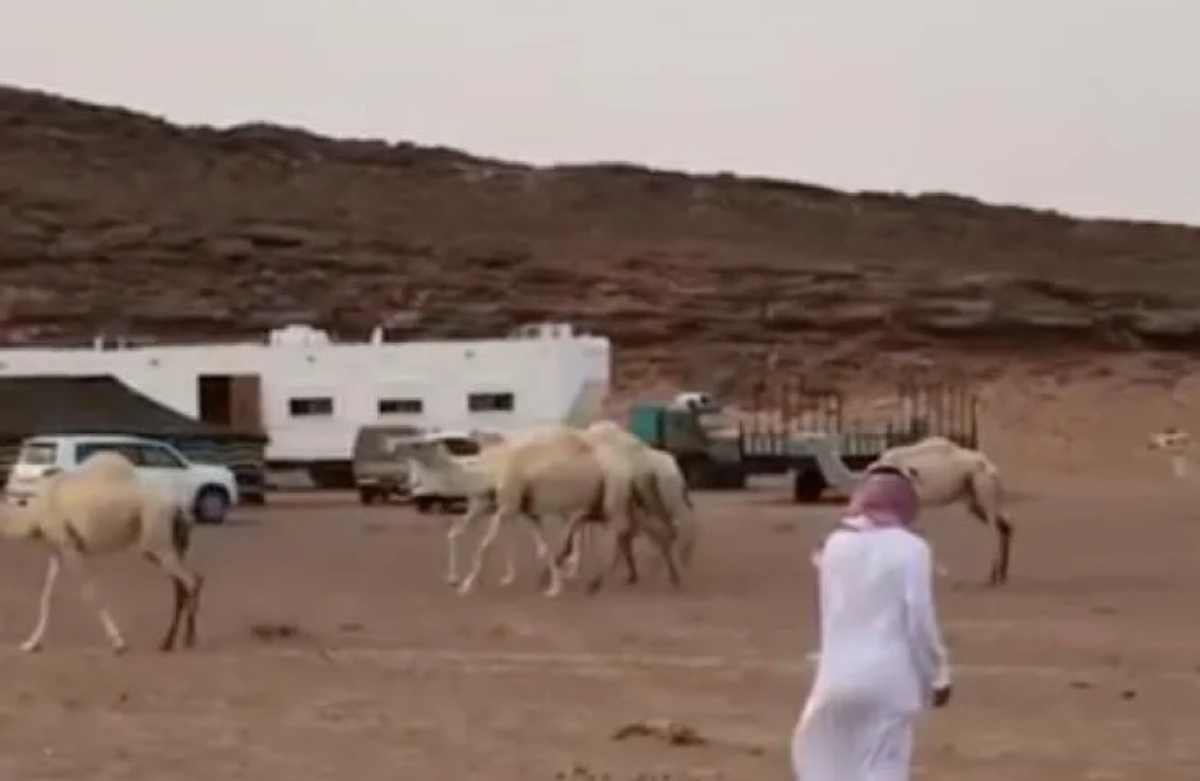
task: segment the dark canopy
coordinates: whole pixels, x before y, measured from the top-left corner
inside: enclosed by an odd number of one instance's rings
[[[54,376],[0,377],[0,439],[14,439],[38,435],[67,434],[123,434],[159,438],[200,438],[212,440],[248,440],[256,437],[235,433],[223,427],[195,420],[138,392],[111,375],[87,376]]]

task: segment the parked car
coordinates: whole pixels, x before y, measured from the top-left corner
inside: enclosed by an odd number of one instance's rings
[[[410,425],[388,424],[368,424],[360,427],[354,441],[352,466],[354,481],[362,504],[367,505],[390,499],[407,497],[409,490],[409,468],[408,459],[398,453],[398,449],[404,442],[421,433],[421,428]]]
[[[409,460],[409,467],[411,496],[418,511],[424,513],[436,508],[444,512],[465,505],[467,497],[463,495],[447,482],[441,473],[425,468],[417,460]],[[465,465],[475,461],[481,452],[481,445],[477,438],[466,432],[439,431],[424,434],[420,437],[424,442],[435,441],[442,443],[452,457]]]
[[[121,435],[80,434],[30,437],[23,441],[17,458],[10,471],[5,488],[6,499],[23,506],[37,491],[43,479],[59,472],[73,470],[92,453],[102,450],[116,450],[130,460],[137,470],[138,478],[151,485],[160,486],[200,523],[222,524],[239,499],[236,480],[231,470],[225,466],[192,462],[166,443],[151,439]]]

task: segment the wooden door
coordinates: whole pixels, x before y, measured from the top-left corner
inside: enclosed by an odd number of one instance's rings
[[[240,433],[263,433],[261,376],[254,374],[231,376],[229,389],[230,429]]]

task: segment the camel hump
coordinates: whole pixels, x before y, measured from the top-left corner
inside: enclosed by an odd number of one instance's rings
[[[1000,472],[998,467],[985,453],[974,451],[977,458],[977,469],[982,473],[993,478],[999,478]]]
[[[85,458],[79,465],[76,474],[86,478],[96,478],[116,480],[136,480],[136,469],[131,461],[119,452],[115,450],[98,450]]]
[[[531,433],[511,442],[492,466],[502,481],[508,476],[519,474],[528,476],[549,469],[557,469],[565,466],[590,463],[594,451],[578,431],[550,429]]]

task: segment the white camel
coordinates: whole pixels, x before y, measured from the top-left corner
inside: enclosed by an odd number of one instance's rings
[[[1192,471],[1192,460],[1195,450],[1194,438],[1186,431],[1171,427],[1151,435],[1147,446],[1152,450],[1164,453],[1169,459],[1173,475],[1177,479],[1187,479]]]
[[[983,452],[963,447],[946,438],[934,436],[909,444],[888,449],[868,468],[885,465],[899,469],[913,481],[922,505],[926,507],[938,507],[963,502],[972,515],[996,531],[997,543],[987,583],[994,586],[1007,582],[1013,533],[1013,527],[1002,512],[1003,490],[998,468]]]
[[[590,446],[603,466],[607,481],[623,495],[619,505],[626,509],[623,514],[596,511],[571,518],[563,535],[563,547],[556,559],[560,564],[565,557],[578,555],[577,543],[588,528],[612,533],[613,555],[610,572],[623,560],[627,570],[627,584],[638,583],[639,577],[632,543],[639,532],[645,534],[658,549],[672,585],[679,589],[679,559],[689,558],[695,541],[695,525],[684,479],[673,457],[659,451],[652,452],[637,438],[613,422],[603,421],[577,433]],[[589,590],[599,589],[604,577],[599,575],[589,583]]]
[[[437,473],[448,490],[467,499],[466,511],[452,520],[447,528],[447,560],[446,581],[452,585],[460,585],[458,546],[459,538],[471,529],[489,513],[496,512],[495,500],[500,460],[503,456],[505,447],[537,432],[521,432],[510,437],[493,436],[481,441],[482,450],[477,456],[455,457],[439,441],[417,439],[405,452],[425,469]],[[516,577],[514,527],[503,530],[505,561],[505,570],[499,582],[504,586],[510,585]],[[563,574],[569,578],[578,573],[579,555],[573,555]]]
[[[635,501],[634,471],[625,454],[614,447],[588,441],[577,428],[553,427],[510,438],[490,464],[495,489],[495,512],[476,550],[471,570],[458,588],[461,594],[470,591],[498,534],[522,516],[532,522],[537,553],[547,567],[549,578],[544,594],[554,596],[561,592],[560,556],[552,556],[539,529],[543,517],[567,518],[567,534],[573,536],[578,526],[585,521],[603,522],[600,528],[613,539],[614,565],[622,555],[631,570],[631,580],[636,578],[632,557],[632,539],[635,531],[644,531],[654,539],[664,557],[673,584],[679,586],[679,575],[673,559],[674,532],[643,513]],[[603,584],[604,572],[598,572],[589,583],[589,591],[597,591]]]
[[[913,481],[923,507],[940,507],[962,502],[974,516],[996,530],[997,547],[988,581],[993,586],[1007,581],[1013,528],[1002,512],[1003,491],[998,468],[981,452],[963,447],[943,437],[931,436],[911,444],[889,448],[866,468],[884,465],[896,467]],[[804,437],[805,448],[818,463],[822,475],[839,491],[852,492],[864,473],[852,471],[841,458],[833,441],[825,434],[811,434]],[[936,574],[945,575],[946,571],[938,565]]]
[[[113,451],[99,451],[86,458],[74,472],[59,473],[46,479],[26,508],[10,508],[0,533],[12,539],[40,542],[50,548],[49,563],[40,597],[37,623],[20,648],[27,653],[39,650],[48,626],[53,593],[63,563],[77,576],[84,600],[95,609],[114,652],[123,653],[127,643],[86,570],[84,559],[136,547],[172,579],[175,588],[172,620],[159,647],[163,651],[173,650],[181,621],[184,625],[184,645],[190,647],[195,643],[196,619],[203,579],[183,564],[190,543],[191,521],[171,499],[138,482],[135,469],[125,457]]]
[[[634,483],[637,500],[642,508],[657,515],[663,523],[675,528],[679,563],[686,568],[690,564],[698,534],[698,525],[685,478],[674,456],[667,452],[651,446],[614,421],[604,420],[593,423],[584,432],[584,436],[594,443],[612,446],[624,452],[634,468]],[[571,546],[573,538],[567,537],[563,540]]]

